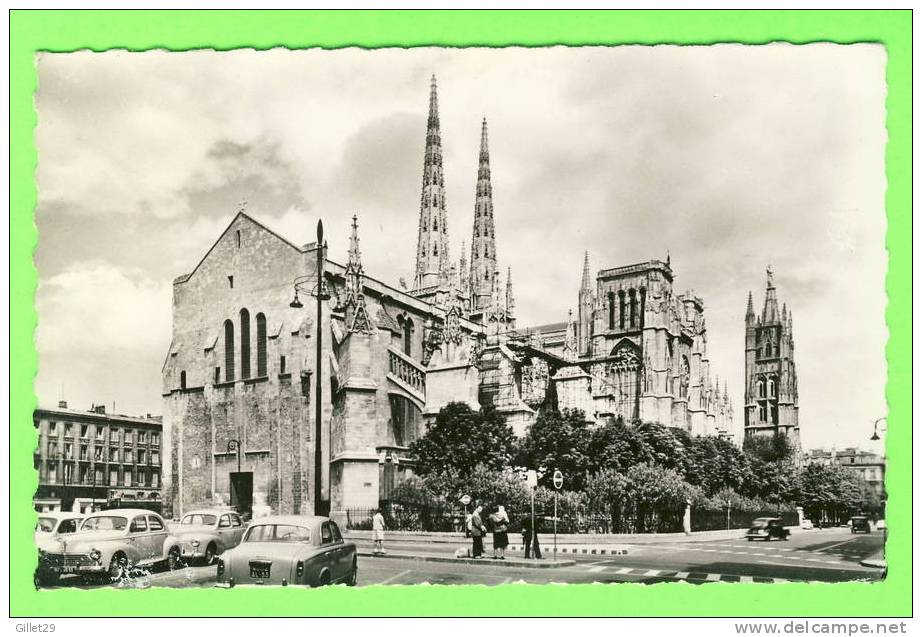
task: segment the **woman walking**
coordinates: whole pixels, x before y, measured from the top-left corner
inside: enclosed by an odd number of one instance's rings
[[[490,516],[493,528],[493,559],[505,559],[505,550],[508,545],[508,532],[509,518],[503,506],[499,505],[496,511]]]

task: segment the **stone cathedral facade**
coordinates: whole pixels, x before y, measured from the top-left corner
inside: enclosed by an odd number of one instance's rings
[[[240,211],[194,268],[173,281],[172,340],[162,368],[164,512],[173,516],[203,505],[235,504],[254,513],[311,513],[319,508],[342,520],[350,509],[367,509],[387,500],[396,484],[414,471],[409,447],[448,402],[461,401],[476,409],[489,402],[501,412],[518,435],[524,435],[542,407],[580,408],[590,422],[612,416],[661,422],[699,434],[726,434],[732,428],[732,405],[711,377],[702,300],[690,293],[676,294],[669,259],[603,270],[593,276],[586,255],[576,314],[559,324],[517,329],[511,269],[500,265],[495,226],[487,121],[481,123],[469,260],[463,243],[458,261],[451,259],[436,81],[431,82],[412,284],[390,284],[365,271],[362,261],[359,218],[353,217],[350,235],[321,244],[292,242]],[[319,314],[314,298],[298,301],[295,280],[322,294]],[[320,436],[315,436],[317,383],[321,389]],[[325,267],[322,282],[315,275],[318,256]]]

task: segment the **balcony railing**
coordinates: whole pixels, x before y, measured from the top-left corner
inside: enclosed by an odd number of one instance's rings
[[[424,368],[418,363],[411,358],[393,348],[389,348],[389,374],[396,378],[410,389],[419,394],[421,398],[425,398],[426,384],[426,373]]]

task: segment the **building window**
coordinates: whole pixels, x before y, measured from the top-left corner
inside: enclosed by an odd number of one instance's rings
[[[124,443],[126,444],[130,444],[132,443],[133,431],[128,429],[127,428],[124,432]]]
[[[646,288],[640,288],[640,302],[639,321],[639,325],[642,329],[644,327],[645,315],[645,306]]]
[[[403,352],[408,356],[412,356],[412,338],[414,329],[412,319],[408,319],[404,322],[403,329]]]
[[[99,462],[103,461],[104,454],[103,447],[97,446],[94,453],[94,461]]]
[[[130,464],[134,463],[133,456],[133,451],[130,449],[126,449],[124,452],[124,462]]]
[[[234,326],[231,320],[229,320],[224,321],[225,368],[225,382],[232,382],[235,378],[234,370],[235,362]]]
[[[88,429],[89,431],[88,425],[81,425],[80,428],[80,437],[84,439],[88,437]]]
[[[153,451],[151,453],[151,463],[157,465],[161,464],[160,463],[160,459],[159,452]]]
[[[72,423],[65,423],[64,432],[64,436],[69,438],[73,436],[73,427]]]
[[[236,234],[236,241],[238,250],[241,246],[241,231],[237,229]]]
[[[626,305],[625,300],[625,294],[623,290],[618,292],[619,300],[619,321],[620,329],[624,330],[625,326],[625,309]]]
[[[138,464],[142,464],[140,465],[146,464],[146,451],[144,450],[138,450]]]
[[[636,292],[633,288],[629,292],[629,313],[630,311],[629,320],[630,328],[634,328],[636,323],[636,313],[637,305]]]
[[[49,421],[48,425],[48,434],[53,436],[57,435],[57,423],[54,421]]]
[[[84,461],[88,460],[88,449],[87,445],[81,445],[80,448],[80,460]]]
[[[185,391],[186,387],[186,373],[184,369],[180,374],[180,389]]]
[[[139,431],[138,434],[138,444],[141,445],[146,444],[147,440],[147,432],[143,431]]]
[[[103,426],[97,424],[96,429],[96,439],[99,440],[104,440],[105,436],[105,430]]]
[[[159,488],[159,473],[157,472],[151,472],[151,485],[149,485],[153,488]]]
[[[154,445],[159,446],[160,442],[160,434],[155,432],[151,434],[151,444]]]
[[[241,378],[245,379],[250,377],[250,314],[245,308],[240,311],[241,339]]]
[[[766,397],[766,387],[764,379],[760,379],[757,384],[758,391],[758,395],[761,399]]]
[[[433,219],[433,231],[437,231],[438,229],[438,219],[437,217]]]
[[[65,451],[64,457],[67,459],[73,459],[73,444],[69,443],[65,443],[64,449]]]
[[[118,469],[110,469],[109,480],[109,486],[117,486],[119,477],[118,473]]]
[[[47,468],[47,478],[49,483],[54,484],[57,482],[57,465],[56,461],[49,461]]]
[[[759,402],[759,422],[767,422],[767,407],[765,402]]]
[[[232,275],[228,275],[227,277],[230,289],[231,287],[231,290],[234,286],[234,276]]]
[[[437,256],[438,254],[438,247],[439,246],[435,245],[433,247],[433,256]]]
[[[114,428],[110,430],[110,441],[112,442],[116,442],[119,438],[119,430],[116,428]]]
[[[286,373],[286,359],[285,355],[280,355],[279,364],[279,373],[282,374]]]
[[[778,425],[778,406],[776,402],[772,402],[770,405],[771,417],[771,423]]]
[[[118,462],[118,449],[116,448],[110,448],[109,451],[109,462]]]
[[[614,329],[615,312],[614,293],[609,291],[607,295],[608,303],[608,326],[609,330]]]
[[[257,361],[257,376],[262,377],[267,376],[267,339],[266,318],[263,313],[258,313],[256,317],[257,335],[256,351]]]
[[[768,381],[768,387],[769,395],[773,398],[777,398],[778,394],[777,389],[777,385],[774,377],[770,377]]]
[[[214,384],[220,384],[221,369],[220,367],[215,367],[214,370]]]

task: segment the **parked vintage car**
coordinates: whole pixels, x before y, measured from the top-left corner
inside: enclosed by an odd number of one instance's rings
[[[60,536],[54,545],[43,551],[36,580],[41,583],[52,583],[63,574],[106,576],[114,580],[126,576],[130,569],[139,566],[151,566],[165,561],[171,569],[180,566],[181,551],[178,539],[171,536],[161,516],[149,510],[137,509],[114,509],[94,513],[86,516],[77,532],[67,536]]]
[[[804,518],[800,524],[800,528],[806,530],[811,530],[815,527],[814,526],[811,520]]]
[[[45,546],[54,546],[54,541],[59,537],[76,533],[85,515],[80,513],[53,511],[39,514],[34,534],[36,546],[41,549]]]
[[[343,582],[353,587],[357,581],[357,553],[355,544],[343,540],[340,530],[335,522],[325,517],[287,515],[289,516],[269,516],[255,519],[248,528],[241,543],[218,558],[217,577],[219,584],[231,587],[242,584],[297,585],[318,586]]]
[[[754,539],[761,539],[765,541],[769,541],[775,537],[786,541],[791,532],[784,527],[781,518],[759,518],[755,519],[745,537],[750,541]]]
[[[864,516],[853,516],[850,521],[851,533],[855,534],[859,532],[864,532],[870,534],[872,530],[870,522],[868,518]]]
[[[205,564],[211,564],[216,556],[238,545],[247,527],[237,512],[224,509],[201,509],[191,511],[185,514],[178,524],[171,524],[170,529],[173,535],[181,540],[181,555],[184,560],[201,561]]]

